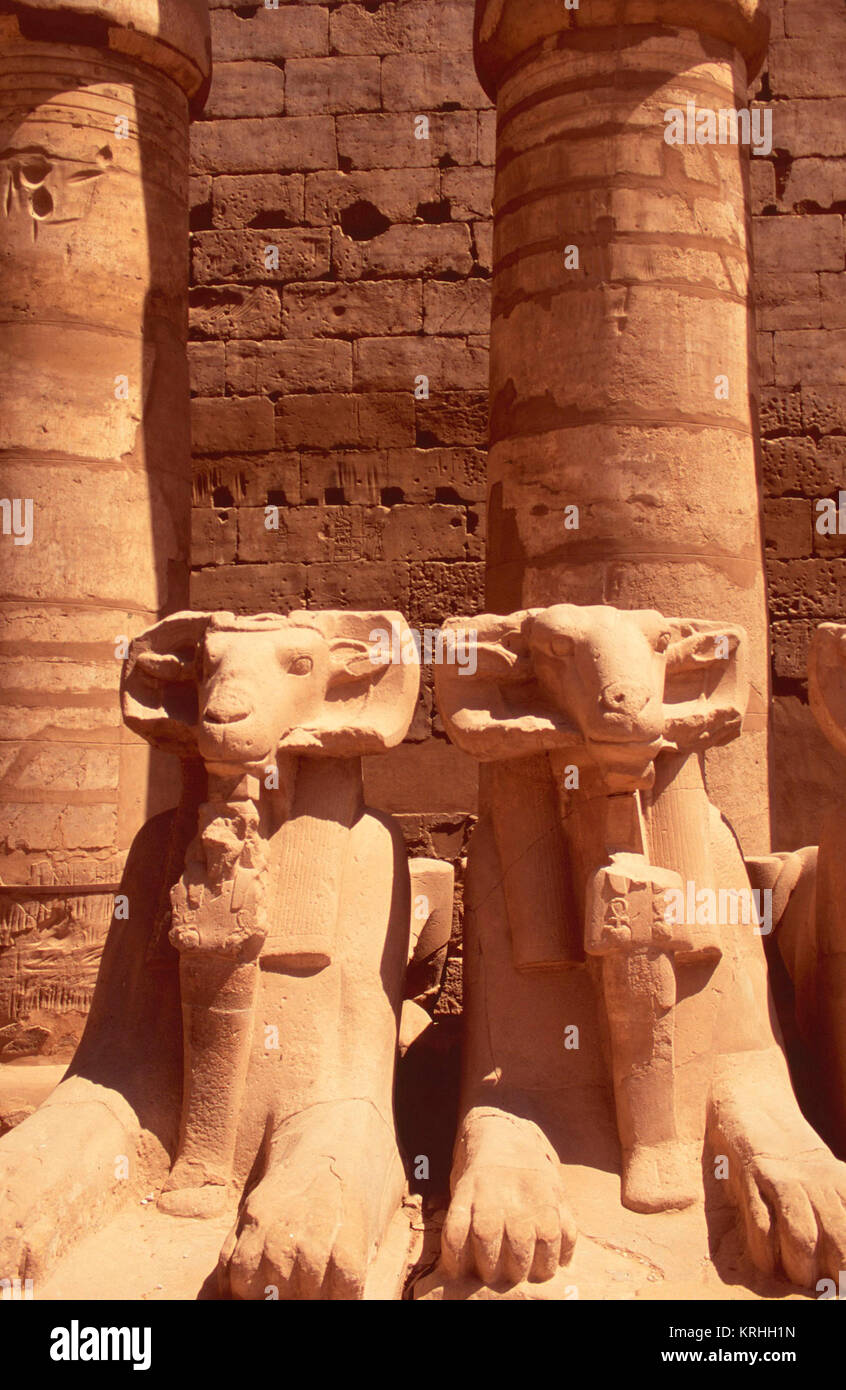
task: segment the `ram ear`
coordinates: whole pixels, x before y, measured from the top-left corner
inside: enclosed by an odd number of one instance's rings
[[[726,744],[740,734],[749,698],[745,630],[738,626],[698,620],[671,619],[666,623],[672,637],[667,651],[664,701],[666,741],[685,751]]]
[[[364,681],[373,681],[383,674],[391,659],[391,655],[381,643],[345,638],[330,640],[330,689],[349,686]]]
[[[812,637],[809,650],[808,669],[809,701],[818,725],[828,740],[838,752],[846,754],[846,624],[824,623],[817,627]]]
[[[444,624],[441,657],[435,668],[435,690],[438,707],[449,737],[458,747],[480,761],[521,758],[550,749],[578,748],[583,740],[546,699],[537,682],[529,641],[533,621],[542,610],[525,610],[507,616],[491,615],[450,619]]]
[[[282,749],[349,758],[384,751],[401,743],[408,731],[415,712],[420,682],[419,652],[403,615],[393,611],[358,612],[325,611],[292,613],[291,624],[310,628],[322,634],[329,649],[329,670],[326,696],[308,727],[296,729],[283,740]]]
[[[488,680],[502,686],[516,686],[531,679],[533,674],[530,656],[519,629],[512,629],[504,633],[500,641],[475,641],[472,650],[474,655],[470,662],[474,667],[474,673],[480,680]],[[448,623],[444,631],[451,630]]]
[[[209,613],[181,612],[166,618],[133,639],[123,668],[121,684],[121,707],[124,720],[128,727],[159,749],[185,757],[196,756],[196,728],[198,720],[197,686],[199,677],[199,654],[210,617]]]

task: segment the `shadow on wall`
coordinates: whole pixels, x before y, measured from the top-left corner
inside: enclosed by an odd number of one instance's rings
[[[838,756],[819,728],[808,703],[795,695],[775,696],[772,708],[772,746],[773,776],[771,797],[773,810],[773,847],[780,852],[819,843],[822,827],[826,819],[842,801],[846,762]]]

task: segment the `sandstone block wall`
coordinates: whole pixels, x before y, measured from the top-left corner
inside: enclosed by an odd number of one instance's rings
[[[846,535],[824,535],[817,530],[819,500],[837,500],[846,479],[846,185],[846,6],[827,0],[771,0],[772,34],[767,65],[756,94],[772,113],[774,149],[771,158],[751,158],[754,225],[755,279],[761,389],[762,455],[774,687],[774,844],[781,849],[815,842],[843,771],[815,724],[807,704],[806,672],[808,640],[818,621],[842,620],[846,607]]]

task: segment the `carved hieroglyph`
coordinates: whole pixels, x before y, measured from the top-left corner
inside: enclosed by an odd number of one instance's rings
[[[199,95],[209,70],[207,0],[30,0],[20,5],[0,0],[0,459],[3,528],[0,534],[0,596],[4,643],[0,661],[0,699],[4,711],[0,764],[3,835],[0,860],[0,1026],[20,1019],[43,1023],[72,1041],[90,1002],[116,884],[131,840],[147,816],[177,799],[150,750],[121,725],[118,690],[128,635],[187,602],[190,454],[186,345],[188,268],[188,100]]]
[[[703,1204],[708,1167],[736,1206],[750,1267],[808,1286],[839,1268],[846,1254],[842,1209],[846,1172],[800,1113],[772,1020],[759,914],[735,837],[707,797],[700,770],[704,751],[738,736],[748,692],[742,629],[709,622],[666,619],[659,612],[561,605],[446,624],[478,631],[477,672],[471,677],[443,664],[437,668],[437,700],[451,739],[482,762],[487,808],[471,843],[466,892],[464,1070],[462,1111],[442,1253],[445,1273],[499,1286],[549,1278],[571,1257],[581,1212],[568,1208],[565,1164],[602,1170],[621,1162],[623,1207],[645,1214]]]
[[[113,925],[89,1022],[70,1074],[45,1105],[0,1144],[0,1268],[39,1271],[137,1184],[158,1185],[162,1210],[183,1216],[210,1216],[227,1204],[252,1171],[253,1182],[221,1257],[221,1288],[237,1296],[263,1298],[270,1284],[284,1297],[360,1297],[373,1256],[404,1195],[404,1173],[394,1128],[392,1086],[409,937],[409,873],[401,836],[391,820],[363,806],[360,757],[399,744],[411,723],[419,684],[419,665],[384,658],[382,634],[407,630],[398,613],[301,612],[288,616],[179,613],[134,640],[123,678],[123,709],[128,725],[185,761],[185,794],[178,812],[154,818],[136,839],[122,884],[130,915]],[[445,867],[427,887],[429,910],[420,923],[420,959],[441,956],[451,914],[451,870]],[[114,1157],[128,1155],[133,1181],[115,1182]],[[31,1156],[44,1143],[50,1152],[42,1167]]]
[[[558,0],[477,0],[475,54],[480,81],[497,106],[488,500],[487,603],[495,613],[568,602],[695,612],[719,622],[728,613],[749,632],[750,698],[741,745],[706,759],[712,793],[750,852],[769,849],[766,729],[769,693],[768,638],[755,454],[757,369],[750,352],[747,151],[730,144],[667,144],[665,114],[673,109],[740,110],[746,106],[748,81],[761,62],[769,27],[763,0],[588,0],[573,8]]]

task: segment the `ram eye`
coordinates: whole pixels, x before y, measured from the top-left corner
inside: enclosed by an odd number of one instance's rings
[[[552,655],[558,658],[565,658],[571,655],[574,649],[575,644],[573,638],[565,635],[558,635],[551,638],[549,644],[549,649]]]
[[[293,659],[289,667],[289,673],[294,675],[301,676],[310,674],[313,668],[313,662],[312,658],[306,655],[302,655]]]
[[[667,651],[672,640],[671,633],[667,632],[661,633],[656,642],[656,651],[659,653],[663,653]]]

